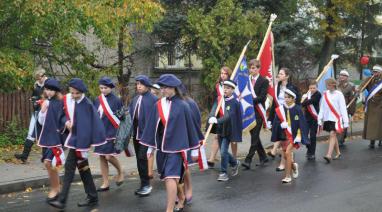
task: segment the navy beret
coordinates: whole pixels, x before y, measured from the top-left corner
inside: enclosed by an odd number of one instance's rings
[[[108,87],[113,88],[115,87],[115,85],[112,80],[111,78],[104,76],[105,77],[101,77],[99,81],[98,80],[99,85],[103,85]]]
[[[61,87],[59,81],[56,81],[58,80],[51,78],[47,78],[49,79],[45,80],[44,84],[44,88],[55,91],[61,91]]]
[[[175,75],[171,74],[165,74],[161,75],[157,82],[160,86],[175,87],[177,87],[181,85],[182,84],[181,80],[176,77]]]
[[[88,91],[87,88],[82,79],[78,78],[72,78],[69,82],[69,87],[71,87],[81,92],[82,93],[86,93]]]
[[[145,75],[139,75],[135,77],[135,80],[138,81],[147,87],[152,87],[152,84],[149,78]]]

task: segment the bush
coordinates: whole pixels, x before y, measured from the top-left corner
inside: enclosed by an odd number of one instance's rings
[[[24,143],[26,135],[27,135],[27,129],[22,127],[19,121],[17,120],[12,120],[6,124],[6,126],[3,132],[1,132],[0,137],[0,147],[4,147],[12,145],[19,145]]]

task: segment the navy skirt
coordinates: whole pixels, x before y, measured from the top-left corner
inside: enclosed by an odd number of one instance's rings
[[[110,155],[115,156],[119,154],[120,152],[116,150],[114,140],[115,142],[114,138],[113,140],[108,140],[105,144],[98,146],[95,147],[94,152],[96,154],[104,156]]]
[[[336,131],[335,126],[335,122],[331,121],[325,121],[323,125],[323,130],[328,132],[335,131]]]
[[[184,172],[183,158],[182,157],[181,153],[165,153],[159,150],[157,152],[157,166],[158,172],[160,176],[160,179],[172,178],[179,179],[183,176]]]
[[[41,162],[44,162],[45,160],[50,161],[52,161],[54,157],[54,155],[52,149],[50,148],[43,147],[42,149],[42,153]]]

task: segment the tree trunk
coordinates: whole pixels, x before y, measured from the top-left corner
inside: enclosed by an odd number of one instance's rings
[[[324,32],[325,35],[324,40],[319,59],[319,68],[318,75],[321,73],[324,67],[329,61],[331,57],[335,50],[335,46],[336,38],[335,31],[333,28],[334,20],[333,18],[329,13],[326,17],[326,21],[328,25]],[[326,9],[328,11],[335,9],[333,4],[331,0],[327,0]]]
[[[117,75],[118,82],[120,86],[120,92],[122,101],[125,105],[128,103],[129,97],[129,92],[128,88],[130,75],[131,75],[131,71],[129,69],[126,74],[125,72],[124,74],[124,63],[125,55],[123,49],[124,51],[124,39],[125,27],[121,27],[120,29],[118,41],[118,66],[117,64],[118,70],[118,77]]]

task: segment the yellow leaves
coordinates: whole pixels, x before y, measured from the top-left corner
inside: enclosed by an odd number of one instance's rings
[[[29,193],[33,191],[31,187],[27,187],[24,192],[25,193]]]

